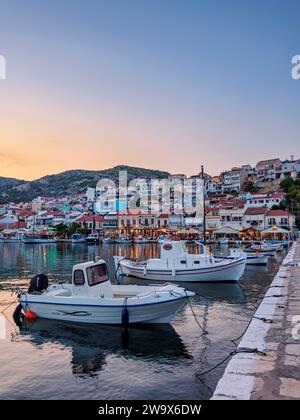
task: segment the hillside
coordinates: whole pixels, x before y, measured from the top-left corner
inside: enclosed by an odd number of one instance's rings
[[[142,178],[146,179],[155,178],[162,178],[167,177],[170,173],[161,171],[120,165],[112,168],[98,171],[86,170],[70,170],[58,174],[45,176],[39,179],[28,182],[20,182],[7,189],[2,193],[2,202],[6,202],[11,201],[16,202],[29,201],[39,196],[47,196],[62,197],[68,195],[72,195],[85,192],[87,187],[95,187],[100,178],[108,178],[117,183],[120,170],[127,171],[129,181],[135,178]]]
[[[0,193],[2,193],[5,191],[20,185],[21,184],[25,182],[24,180],[21,180],[13,178],[1,177],[0,175]]]

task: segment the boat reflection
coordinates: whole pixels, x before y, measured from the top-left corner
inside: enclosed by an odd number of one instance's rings
[[[214,302],[215,300],[222,301],[228,303],[242,303],[246,300],[245,294],[243,289],[239,283],[210,283],[180,282],[176,282],[177,286],[183,287],[195,293],[197,295],[191,300],[196,302],[206,297]],[[152,284],[159,285],[159,281],[154,282],[150,280],[148,281],[129,276],[128,277],[122,276],[117,276],[117,280],[118,284],[142,284],[140,285]],[[161,284],[165,283],[162,278]]]
[[[103,370],[106,364],[106,357],[110,355],[120,355],[124,358],[136,358],[158,364],[162,363],[171,365],[184,362],[190,365],[192,356],[188,351],[184,343],[172,326],[168,325],[150,325],[146,327],[137,327],[125,329],[113,326],[87,325],[41,319],[38,319],[32,322],[25,320],[20,329],[20,334],[26,337],[31,344],[38,347],[50,344],[59,345],[66,349],[70,349],[72,354],[71,363],[72,373],[76,375],[93,375],[97,372]]]

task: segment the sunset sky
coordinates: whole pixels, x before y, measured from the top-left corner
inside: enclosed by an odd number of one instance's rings
[[[300,158],[300,82],[291,78],[292,56],[300,53],[300,1],[176,0],[0,0],[0,52],[7,60],[7,80],[0,80],[0,175],[29,179],[70,169],[101,169],[123,164],[190,174],[198,173],[203,163],[207,172],[213,175],[232,166],[249,163],[254,164],[261,159],[277,157],[284,158],[292,154]]]

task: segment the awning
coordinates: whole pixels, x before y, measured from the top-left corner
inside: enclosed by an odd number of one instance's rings
[[[290,231],[286,229],[284,229],[280,227],[274,226],[275,227],[271,227],[263,231],[262,230],[262,234],[277,234],[275,233],[282,234],[290,234]]]
[[[235,234],[239,235],[240,233],[240,231],[229,226],[225,226],[223,227],[222,227],[213,231],[214,234]]]
[[[199,234],[201,233],[197,230],[192,228],[190,229],[183,229],[177,232],[179,234]]]

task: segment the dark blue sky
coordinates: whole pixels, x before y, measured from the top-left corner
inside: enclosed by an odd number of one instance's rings
[[[261,159],[277,157],[284,158],[292,154],[300,157],[299,138],[300,82],[291,78],[291,57],[300,53],[300,1],[273,1],[119,0],[43,0],[1,0],[0,17],[0,55],[5,56],[7,63],[7,80],[0,82],[0,174],[30,178],[75,167],[98,169],[123,163],[191,174],[199,172],[202,163],[211,174],[238,164],[254,163]]]

